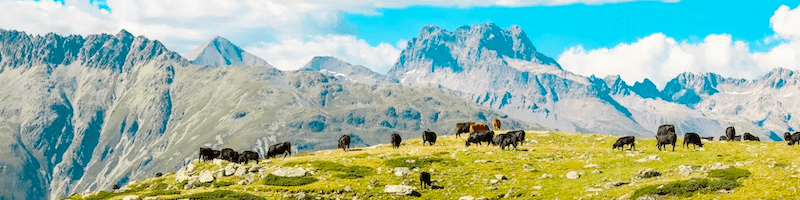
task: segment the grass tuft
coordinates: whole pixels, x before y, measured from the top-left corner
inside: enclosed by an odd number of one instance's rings
[[[266,185],[279,186],[298,186],[307,185],[318,181],[318,179],[311,177],[306,176],[300,177],[283,177],[277,176],[270,174],[264,180],[264,184]]]
[[[721,169],[711,170],[709,173],[709,177],[716,178],[725,179],[735,181],[739,178],[748,177],[752,174],[748,170],[737,168],[730,168],[728,169]]]
[[[180,199],[201,200],[213,199],[218,200],[266,200],[265,198],[258,196],[246,193],[235,192],[227,190],[218,190],[211,192],[199,193],[186,196],[178,197],[173,199]]]
[[[431,164],[438,163],[444,165],[454,166],[457,165],[457,161],[453,159],[446,158],[432,157],[403,157],[401,158],[396,158],[390,159],[385,161],[385,165],[392,167],[396,167],[421,168]]]
[[[739,178],[751,176],[751,174],[748,170],[736,168],[731,168],[727,169],[723,169],[713,170],[709,172],[709,177],[718,178],[713,180],[707,179],[701,179],[695,178],[688,180],[683,180],[675,181],[662,185],[651,185],[636,190],[631,198],[635,199],[648,194],[664,195],[680,197],[690,197],[697,193],[708,193],[723,190],[730,190],[742,186],[742,184],[736,181]]]

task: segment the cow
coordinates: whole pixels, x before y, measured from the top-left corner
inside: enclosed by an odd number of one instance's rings
[[[238,160],[239,154],[239,153],[230,148],[226,148],[221,150],[221,159],[224,160],[231,162],[235,162]]]
[[[789,137],[788,145],[791,146],[797,143],[800,143],[800,132],[796,132]]]
[[[349,135],[345,134],[346,135],[342,135],[338,140],[338,148],[342,148],[345,152],[350,148],[350,145],[351,139]]]
[[[238,163],[246,163],[250,161],[254,161],[258,162],[259,157],[260,157],[258,153],[253,151],[248,151],[250,150],[242,152],[239,156],[237,164]]]
[[[112,190],[115,191],[119,190],[121,188],[119,186],[115,184],[115,185],[112,186]]]
[[[719,142],[720,141],[727,141],[728,140],[726,136],[720,136]]]
[[[674,125],[668,124],[664,124],[666,125],[661,125],[658,129],[656,139],[657,137],[657,146],[660,152],[661,151],[663,146],[666,151],[666,145],[672,145],[672,151],[674,152],[675,145],[677,140],[677,135],[675,132]]]
[[[625,137],[620,137],[613,145],[612,149],[616,149],[619,148],[622,150],[624,150],[624,146],[626,145],[630,145],[629,151],[630,150],[635,150],[635,137],[633,136],[623,136]]]
[[[423,140],[422,145],[424,146],[427,141],[432,147],[435,144],[437,137],[436,133],[431,131],[429,129],[425,131],[423,131],[422,136]]]
[[[469,124],[475,123],[473,122],[466,122],[464,123],[457,123],[456,126],[456,135],[457,139],[462,133],[470,133]]]
[[[784,141],[790,141],[790,139],[792,135],[790,132],[785,132],[784,135]]]
[[[213,150],[210,148],[200,147],[199,152],[199,160],[206,161],[215,159],[216,157],[214,154]]]
[[[713,141],[714,138],[712,137],[702,137],[700,138],[708,141]]]
[[[489,126],[485,124],[481,123],[473,123],[469,125],[470,131],[470,133],[478,131],[490,131]]]
[[[515,135],[509,134],[499,134],[498,136],[497,134],[497,139],[495,140],[495,144],[499,144],[502,150],[506,150],[504,149],[509,146],[513,146],[516,151],[517,147],[517,139]]]
[[[524,130],[518,130],[514,131],[511,131],[505,134],[511,134],[515,136],[518,143],[523,143],[525,139],[525,134]]]
[[[222,157],[220,157],[221,155],[221,151],[219,150],[213,150],[214,159],[218,159]]]
[[[734,139],[736,135],[735,130],[736,129],[732,126],[726,128],[725,135],[728,140],[729,141],[735,140]]]
[[[287,155],[291,155],[291,143],[287,141],[286,142],[275,144],[270,146],[267,153],[266,158],[270,158],[275,157],[278,155],[283,154],[284,159]]]
[[[734,136],[734,139],[732,140],[737,141],[741,141],[742,140],[742,136],[740,135]]]
[[[494,143],[493,138],[494,140],[494,132],[492,131],[480,131],[471,133],[466,142],[466,146],[469,147],[471,143],[477,143],[482,146],[481,142],[489,142],[487,143],[492,144]]]
[[[163,174],[159,172],[155,174],[155,177],[159,177],[163,176]]]
[[[394,133],[394,134],[391,135],[391,143],[394,149],[400,148],[399,147],[402,141],[402,139],[399,134]]]
[[[760,141],[760,138],[757,137],[752,135],[748,132],[746,132],[743,137],[744,140],[747,141]]]
[[[684,139],[683,144],[684,148],[688,148],[688,145],[691,144],[696,148],[698,146],[702,148],[703,146],[701,139],[698,134],[694,133],[687,133],[684,135]]]
[[[501,127],[501,121],[498,119],[496,118],[492,121],[493,125],[494,131],[496,131],[500,129]]]
[[[421,172],[420,177],[420,181],[422,188],[432,188],[431,177],[431,175],[427,172]]]

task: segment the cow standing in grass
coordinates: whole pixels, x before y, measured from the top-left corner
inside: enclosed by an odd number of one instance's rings
[[[346,151],[350,148],[351,137],[349,135],[345,134],[346,135],[342,135],[338,140],[338,148],[342,148],[345,152]]]
[[[666,151],[666,145],[672,145],[672,151],[674,151],[675,146],[677,139],[677,135],[675,132],[674,125],[668,124],[664,124],[666,125],[662,125],[658,128],[657,137],[656,135],[657,141],[657,146],[660,152],[661,151],[663,146]]]
[[[510,134],[516,137],[516,141],[519,143],[523,143],[525,140],[525,134],[526,134],[524,130],[518,130],[514,131],[511,131],[505,134]]]
[[[226,148],[221,150],[221,159],[224,160],[231,162],[237,162],[239,155],[239,153],[230,148]]]
[[[736,133],[735,128],[732,126],[728,127],[726,129],[725,135],[728,141],[731,141],[735,139]]]
[[[471,133],[466,142],[466,146],[469,147],[471,143],[477,143],[482,146],[481,142],[486,142],[489,144],[494,144],[494,132],[492,131],[480,131]]]
[[[397,133],[391,135],[391,141],[393,148],[398,149],[402,141],[402,139],[399,134],[395,134]]]
[[[495,118],[492,122],[493,122],[493,127],[495,132],[496,131],[500,130],[501,126],[501,121],[499,119]]]
[[[789,137],[788,145],[791,146],[797,143],[800,143],[800,132],[796,132]]]
[[[688,145],[691,144],[696,148],[698,146],[702,148],[703,146],[701,139],[698,134],[694,133],[686,133],[684,137],[684,141],[683,144],[684,148],[688,148]]]
[[[758,137],[754,136],[748,132],[746,132],[743,137],[745,141],[760,141],[760,139]]]
[[[792,135],[790,132],[785,132],[784,135],[784,141],[789,141]]]
[[[214,150],[210,148],[200,147],[199,152],[199,160],[206,161],[215,159],[216,157],[214,154]]]
[[[278,155],[283,154],[284,159],[287,155],[291,155],[291,143],[287,141],[282,143],[275,144],[269,147],[266,157],[267,158],[275,157]]]
[[[243,151],[239,156],[237,163],[246,163],[250,161],[254,161],[258,162],[259,157],[260,157],[258,153],[253,151]]]
[[[421,172],[420,177],[420,183],[423,189],[433,188],[432,187],[431,175],[427,172]]]
[[[629,150],[635,150],[635,137],[633,136],[623,136],[625,137],[620,137],[613,145],[612,149],[616,149],[619,148],[622,150],[624,150],[624,146],[627,145],[631,146],[630,147]]]
[[[434,145],[437,139],[437,137],[436,133],[431,131],[429,129],[425,131],[423,131],[422,136],[423,140],[422,143],[423,147],[427,141],[432,147]]]

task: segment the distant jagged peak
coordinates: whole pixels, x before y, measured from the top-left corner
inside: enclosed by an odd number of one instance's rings
[[[633,92],[639,95],[639,96],[643,98],[657,99],[662,96],[661,95],[659,90],[651,80],[647,78],[644,79],[644,80],[640,82],[638,81],[633,84],[632,88]]]
[[[220,36],[215,36],[183,56],[193,64],[215,66],[240,65],[269,66],[269,64],[264,60],[245,51],[228,40]]]
[[[760,82],[762,82],[773,88],[781,88],[787,84],[794,85],[800,83],[800,76],[797,76],[799,72],[790,69],[778,67],[773,69],[758,80]]]

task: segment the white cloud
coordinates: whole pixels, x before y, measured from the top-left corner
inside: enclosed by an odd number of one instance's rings
[[[325,36],[312,36],[310,40],[304,41],[297,39],[289,39],[274,43],[263,43],[246,48],[245,50],[265,59],[272,65],[283,70],[293,70],[298,69],[303,66],[315,56],[331,56],[339,58],[352,64],[363,65],[372,69],[380,73],[386,73],[399,56],[401,51],[386,43],[381,43],[376,46],[371,46],[364,40],[348,35],[327,35]]]
[[[682,72],[713,72],[728,77],[753,79],[777,67],[800,70],[800,28],[800,16],[800,8],[791,10],[786,6],[781,6],[770,20],[775,33],[785,40],[766,52],[751,52],[746,42],[732,40],[731,36],[726,34],[714,34],[706,36],[702,42],[697,43],[679,42],[661,33],[656,33],[629,44],[623,43],[611,48],[601,48],[586,51],[582,46],[569,48],[559,56],[558,61],[564,69],[584,75],[595,75],[601,77],[618,74],[629,84],[649,78],[661,89],[667,82]],[[770,37],[774,39],[765,39],[766,42],[773,42],[775,37]]]

